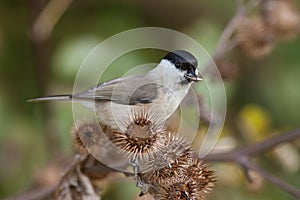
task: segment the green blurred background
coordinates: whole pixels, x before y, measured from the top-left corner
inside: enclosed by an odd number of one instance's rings
[[[69,131],[73,122],[71,104],[63,103],[31,104],[26,102],[30,98],[51,94],[67,93],[71,91],[77,70],[88,52],[97,44],[107,38],[122,31],[137,27],[154,26],[169,28],[182,32],[196,39],[209,53],[213,53],[221,33],[224,28],[234,14],[234,3],[230,1],[204,1],[186,0],[140,1],[136,0],[126,1],[116,0],[88,1],[80,0],[72,1],[55,26],[49,38],[39,40],[32,32],[32,25],[47,1],[37,0],[1,0],[0,5],[0,199],[29,189],[33,185],[47,185],[53,182],[51,162],[66,162],[72,153],[72,147]],[[273,134],[299,127],[300,123],[300,62],[299,58],[300,46],[300,37],[279,43],[270,55],[260,60],[252,60],[241,54],[236,54],[230,61],[230,66],[235,72],[236,79],[226,82],[228,109],[226,123],[221,140],[225,145],[225,149],[256,142]],[[239,167],[227,164],[212,164],[219,180],[215,189],[208,199],[293,199],[290,195],[257,177],[252,185],[247,183]],[[292,144],[284,145],[265,155],[257,161],[266,169],[300,188],[299,153],[299,141]],[[139,192],[134,183],[126,179],[115,183],[106,189],[104,199],[135,199]],[[128,56],[118,61],[127,66],[150,62],[157,62],[163,54],[157,51],[146,50]],[[107,78],[115,77],[121,72],[112,70]],[[62,1],[55,1],[59,5],[64,6]]]

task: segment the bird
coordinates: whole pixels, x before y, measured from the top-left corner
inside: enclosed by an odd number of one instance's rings
[[[65,95],[55,95],[31,99],[27,102],[61,101],[73,101],[81,103],[96,112],[97,119],[101,125],[107,126],[113,129],[126,130],[126,119],[135,115],[135,113],[141,111],[149,113],[158,117],[164,123],[176,110],[183,99],[187,95],[192,83],[203,80],[198,71],[198,62],[194,55],[184,50],[177,50],[175,51],[169,51],[161,60],[156,67],[144,74],[125,76],[105,82],[99,84],[86,90],[77,93]]]

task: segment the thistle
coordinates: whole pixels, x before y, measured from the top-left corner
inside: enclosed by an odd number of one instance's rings
[[[274,42],[273,34],[271,30],[265,23],[263,19],[259,16],[252,16],[254,17],[244,18],[240,21],[235,34],[235,38],[238,44],[238,46],[247,56],[258,59],[267,55],[271,52],[273,48]]]

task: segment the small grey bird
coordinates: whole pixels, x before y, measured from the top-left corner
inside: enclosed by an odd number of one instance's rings
[[[143,75],[139,75],[127,76],[108,81],[97,85],[87,90],[77,93],[69,95],[60,95],[37,98],[29,100],[29,102],[54,101],[74,101],[79,102],[88,107],[94,110],[97,114],[98,119],[100,123],[120,130],[126,129],[126,120],[129,116],[133,116],[133,112],[146,111],[157,116],[164,122],[173,114],[187,93],[192,83],[202,80],[198,75],[197,65],[198,65],[197,59],[189,52],[181,50],[178,50],[173,52],[169,52],[160,62],[155,68]]]

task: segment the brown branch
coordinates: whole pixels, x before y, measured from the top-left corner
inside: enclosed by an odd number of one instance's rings
[[[37,84],[38,96],[44,96],[47,89],[50,77],[49,73],[50,69],[50,39],[53,30],[55,26],[63,14],[70,5],[73,0],[28,0],[27,4],[29,16],[29,36],[32,53],[33,66],[36,80]],[[43,124],[43,131],[45,135],[45,143],[48,147],[49,153],[54,154],[52,146],[57,144],[59,140],[53,133],[55,131],[52,124],[50,119],[51,113],[47,104],[40,105],[40,106],[41,117]]]
[[[231,40],[233,34],[236,29],[241,18],[244,14],[245,12],[244,5],[242,0],[237,0],[236,3],[236,12],[235,14],[227,25],[223,31],[217,44],[216,49],[212,57],[213,57],[214,62],[216,62],[224,57],[229,51],[235,47],[235,43],[234,40]],[[207,65],[202,73],[203,75],[211,72],[211,65],[213,65],[213,63],[211,62],[207,64]]]
[[[259,174],[264,178],[273,184],[286,191],[298,199],[300,199],[300,190],[286,182],[275,176],[270,173],[262,168],[259,167],[249,160],[243,163],[246,168],[254,171]]]
[[[223,31],[217,44],[216,49],[212,57],[213,57],[214,62],[218,62],[220,60],[225,56],[233,49],[237,46],[237,44],[234,38],[232,38],[233,35],[240,22],[241,19],[250,11],[256,7],[260,4],[262,0],[250,0],[246,3],[244,3],[244,0],[236,0],[236,11],[234,15]],[[203,75],[211,72],[211,68],[212,62],[209,62],[202,73]]]
[[[295,129],[295,130],[275,136],[271,138],[256,144],[254,144],[246,148],[244,148],[240,150],[242,154],[245,154],[251,156],[257,155],[261,153],[271,149],[276,146],[286,142],[290,142],[300,137],[300,129]]]
[[[55,26],[59,20],[63,15],[71,4],[73,0],[50,0],[40,13],[38,17],[36,19],[32,27],[32,33],[35,40],[40,41],[45,41],[49,39],[52,34],[53,31]]]
[[[300,129],[295,129],[295,130],[276,136],[270,138],[258,143],[250,145],[246,147],[238,149],[223,153],[209,154],[203,159],[207,161],[222,162],[233,162],[240,165],[245,171],[246,176],[249,180],[248,171],[251,170],[255,171],[267,180],[299,199],[300,199],[300,190],[269,173],[263,169],[257,166],[249,160],[252,156],[256,156],[265,152],[266,151],[271,149],[278,145],[288,142],[292,142],[296,139],[300,138]]]
[[[57,190],[62,183],[63,180],[66,179],[69,174],[74,172],[78,166],[79,165],[82,169],[83,173],[88,175],[91,173],[103,174],[107,174],[111,172],[118,172],[118,171],[112,168],[110,168],[99,162],[95,162],[95,165],[90,165],[92,164],[85,161],[88,159],[87,156],[75,154],[73,158],[70,163],[66,168],[62,175],[61,174],[60,182],[56,184],[50,186],[39,188],[34,188],[21,194],[19,194],[13,197],[8,198],[7,200],[33,200],[46,199],[52,197],[54,197]],[[132,176],[132,174],[128,173],[123,173],[128,176]],[[102,177],[105,178],[105,176]],[[100,180],[99,177],[98,180]],[[88,157],[91,158],[93,157]]]
[[[300,138],[300,129],[295,129],[295,130],[275,136],[258,143],[239,149],[234,150],[229,152],[222,153],[210,154],[205,157],[206,160],[211,161],[236,161],[237,156],[238,157],[242,157],[246,156],[249,157],[257,155],[269,150],[278,145],[286,142],[290,142],[296,140],[294,139]]]
[[[29,18],[29,37],[31,50],[31,54],[33,65],[32,65],[34,73],[34,77],[36,82],[37,96],[44,96],[47,89],[50,76],[49,77],[50,59],[49,55],[50,49],[50,43],[49,39],[41,41],[35,39],[35,35],[32,27],[38,17],[40,13],[43,9],[47,2],[47,0],[28,0],[27,3]],[[49,125],[50,121],[50,115],[51,113],[48,105],[43,103],[40,107],[40,117],[42,122],[42,126],[44,137],[44,142],[49,153],[50,154],[55,153],[52,150],[53,144],[57,144],[58,140],[49,128],[54,126]]]
[[[231,40],[230,39],[232,36],[241,18],[244,14],[243,8],[242,10],[240,6],[237,6],[238,9],[237,10],[235,15],[234,16],[225,28],[222,34],[221,35],[215,51],[213,55],[213,59],[216,60],[217,60],[224,56],[229,49],[227,48],[232,45],[228,45],[228,42],[229,44]]]

